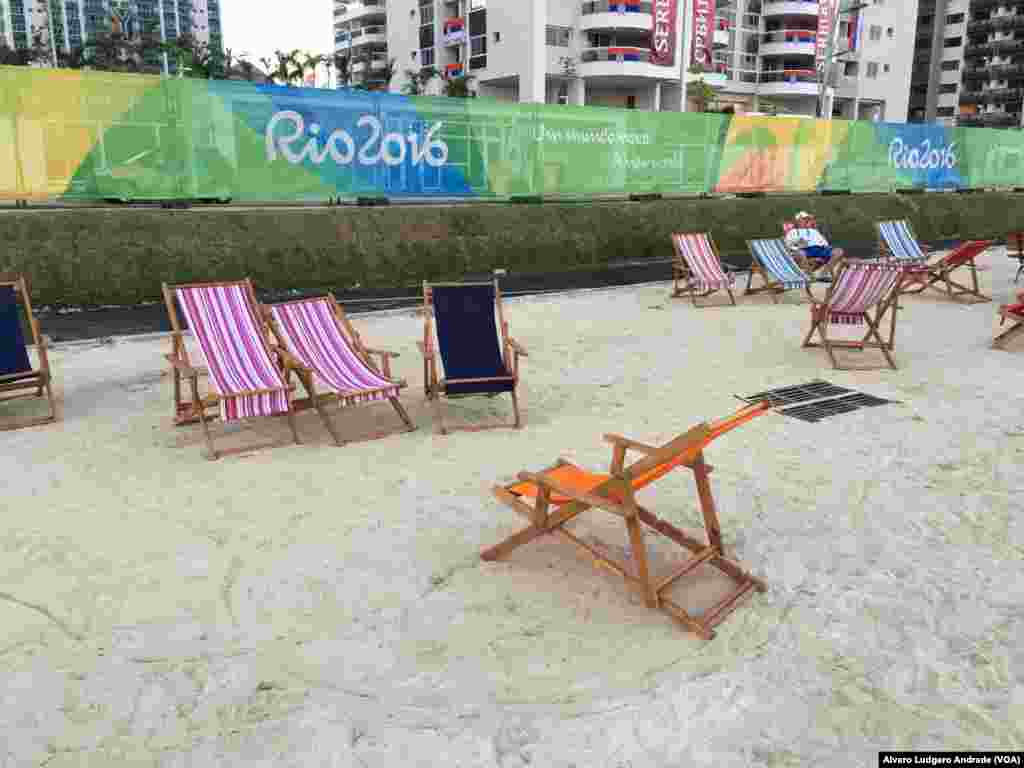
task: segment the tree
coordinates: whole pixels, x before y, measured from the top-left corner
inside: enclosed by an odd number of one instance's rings
[[[476,97],[468,85],[476,78],[471,75],[465,75],[447,79],[444,86],[443,93],[446,97],[459,98],[469,98]]]
[[[289,52],[285,52],[278,49],[274,51],[274,59],[261,58],[260,62],[264,65],[267,77],[274,82],[281,85],[292,86],[297,79],[301,84],[303,71],[299,60],[302,55],[301,51],[295,49]]]
[[[338,87],[347,88],[351,83],[350,56],[339,53],[335,53],[333,57],[333,66],[336,73],[336,79]]]
[[[717,92],[701,78],[695,80],[691,80],[686,86],[686,95],[687,99],[693,101],[697,107],[697,111],[702,112],[714,111],[713,108],[717,101]],[[695,64],[690,68],[689,73],[698,75],[703,74],[705,70],[700,64]]]
[[[441,75],[438,69],[432,66],[423,67],[418,70],[408,69],[404,71],[406,82],[402,90],[404,94],[412,96],[426,95],[429,84]]]

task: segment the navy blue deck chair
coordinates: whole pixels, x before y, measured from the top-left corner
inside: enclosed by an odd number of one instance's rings
[[[0,404],[12,400],[29,397],[47,397],[50,409],[50,416],[26,421],[0,421],[0,430],[10,430],[54,422],[56,417],[47,352],[48,340],[40,334],[38,321],[33,317],[27,282],[24,276],[0,273]],[[29,356],[21,321],[22,311],[26,315],[39,360],[38,368],[33,368]]]
[[[521,421],[517,394],[519,358],[527,356],[526,350],[509,336],[507,324],[504,319],[498,282],[424,284],[424,338],[418,344],[424,360],[425,395],[433,403],[440,433],[444,434],[456,430],[473,431],[509,426],[520,429]],[[495,396],[506,392],[511,395],[515,419],[514,424],[467,427],[445,427],[440,404],[440,397]],[[443,365],[444,378],[439,378],[437,352]],[[436,349],[434,342],[435,324],[437,340]]]

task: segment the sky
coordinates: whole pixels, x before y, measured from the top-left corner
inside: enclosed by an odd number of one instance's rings
[[[333,27],[333,0],[221,0],[221,13],[225,48],[230,48],[235,55],[249,53],[248,59],[256,64],[261,57],[273,58],[273,51],[278,48],[287,51],[295,49],[330,55],[334,50]]]

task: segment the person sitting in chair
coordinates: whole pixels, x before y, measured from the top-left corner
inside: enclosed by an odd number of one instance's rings
[[[794,218],[794,223],[788,227],[785,236],[785,244],[788,250],[803,257],[804,268],[813,273],[826,268],[831,275],[832,267],[843,257],[844,253],[842,249],[832,247],[818,229],[815,218],[809,213],[801,211]]]

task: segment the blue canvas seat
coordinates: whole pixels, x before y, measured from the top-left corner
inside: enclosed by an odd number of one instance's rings
[[[802,288],[809,293],[811,279],[797,264],[786,248],[783,239],[758,239],[747,242],[752,255],[752,264],[745,293],[752,294],[767,291],[771,293],[773,301],[777,303],[777,295],[787,290]],[[754,276],[759,276],[764,284],[760,287],[753,287]]]
[[[425,315],[424,339],[419,345],[424,357],[425,393],[434,404],[441,434],[450,431],[444,425],[439,403],[439,397],[493,396],[504,393],[511,395],[515,417],[514,427],[519,428],[521,424],[517,393],[519,356],[526,356],[525,350],[508,335],[507,323],[503,320],[500,290],[495,283],[476,283],[424,285]],[[443,379],[438,374],[438,355],[443,366]],[[490,427],[467,427],[459,429],[482,429]],[[436,325],[436,349],[434,341],[434,325]]]
[[[29,397],[47,397],[50,409],[50,416],[26,421],[0,420],[0,431],[48,423],[55,421],[55,410],[47,352],[47,340],[40,334],[38,322],[32,314],[27,282],[23,276],[0,274],[0,405],[11,400]],[[39,364],[37,368],[32,367],[21,317],[27,318],[27,326],[38,352]]]

